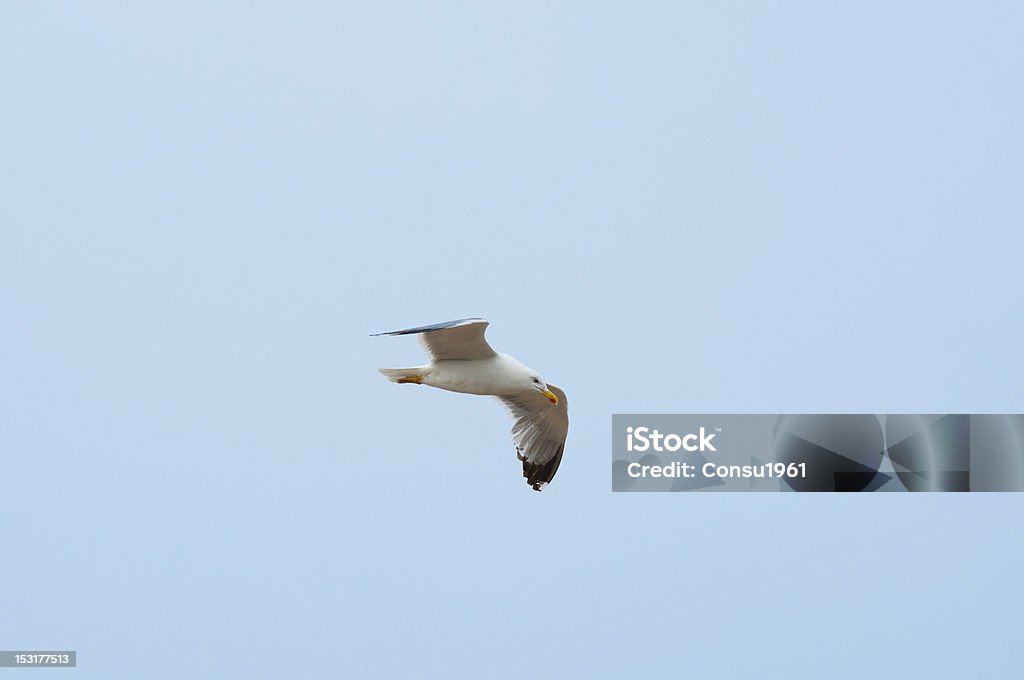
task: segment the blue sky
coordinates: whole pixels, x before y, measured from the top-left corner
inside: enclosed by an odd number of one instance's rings
[[[716,677],[1009,677],[1019,672],[1022,495],[973,495],[611,494],[609,418],[615,412],[1022,412],[1022,171],[1021,8],[1013,3],[644,3],[633,7],[588,3],[288,3],[93,3],[73,5],[9,4],[0,9],[0,58],[5,94],[0,116],[0,459],[3,465],[0,648],[78,650],[77,677]],[[422,361],[412,338],[369,338],[370,333],[479,314],[492,320],[489,339],[568,392],[572,425],[563,466],[549,490],[537,495],[520,478],[503,410],[491,400],[384,382],[374,369]]]

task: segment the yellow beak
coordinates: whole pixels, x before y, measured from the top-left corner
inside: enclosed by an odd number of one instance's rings
[[[552,404],[557,405],[558,403],[558,398],[550,389],[546,389],[541,392]]]

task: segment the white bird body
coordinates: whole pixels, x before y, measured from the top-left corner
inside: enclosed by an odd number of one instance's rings
[[[539,491],[551,481],[560,464],[568,429],[567,401],[564,392],[542,380],[537,373],[509,355],[495,352],[483,338],[488,322],[482,319],[464,319],[450,322],[380,334],[385,335],[418,334],[432,361],[424,366],[394,369],[377,369],[392,382],[421,384],[458,393],[493,396],[503,403],[516,420],[512,432],[518,458],[523,462],[523,474],[532,488]]]
[[[460,360],[442,360],[418,369],[422,371],[422,384],[450,391],[469,394],[493,396],[521,392],[523,380],[536,373],[511,356],[503,353],[497,353],[492,359]]]

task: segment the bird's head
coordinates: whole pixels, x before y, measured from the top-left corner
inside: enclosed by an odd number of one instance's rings
[[[543,379],[536,375],[530,375],[530,388],[538,391],[554,405],[558,405],[558,398],[550,389]]]

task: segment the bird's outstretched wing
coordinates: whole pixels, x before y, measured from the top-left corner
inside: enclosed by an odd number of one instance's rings
[[[534,490],[540,491],[552,480],[561,462],[568,430],[567,398],[564,392],[556,386],[548,384],[548,388],[558,397],[558,405],[553,405],[540,392],[497,397],[508,409],[515,420],[512,431],[518,459],[523,462],[523,475]]]
[[[462,360],[483,359],[492,357],[496,354],[483,337],[489,322],[479,318],[468,318],[425,326],[377,334],[373,335],[398,335],[419,334],[421,342],[432,361],[445,360]]]

